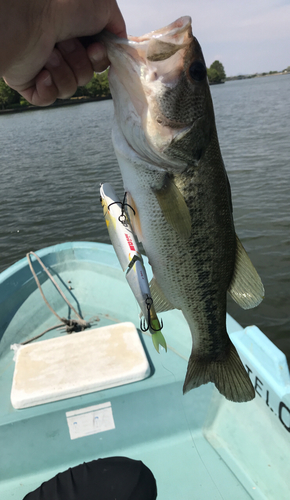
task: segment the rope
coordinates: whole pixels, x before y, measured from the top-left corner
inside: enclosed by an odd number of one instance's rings
[[[59,324],[54,326],[47,329],[43,332],[42,333],[35,336],[19,344],[21,345],[25,345],[39,338],[49,331],[63,326],[63,323],[61,323]]]
[[[30,269],[35,280],[42,297],[45,303],[50,310],[62,323],[46,330],[42,333],[22,343],[21,345],[24,345],[40,337],[52,329],[57,328],[65,324],[67,333],[70,333],[79,329],[83,330],[92,326],[86,321],[82,318],[64,294],[47,268],[36,253],[30,250],[26,255]],[[55,287],[66,303],[70,309],[74,312],[78,319],[71,319],[61,318],[48,302],[42,290],[40,283],[36,274],[33,267],[31,260],[31,255],[33,255],[39,263]]]

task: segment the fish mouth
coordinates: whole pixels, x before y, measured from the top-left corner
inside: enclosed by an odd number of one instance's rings
[[[191,16],[183,16],[178,19],[172,23],[160,29],[155,30],[144,35],[137,37],[129,35],[127,39],[118,37],[110,32],[105,31],[99,36],[105,44],[109,44],[111,39],[115,44],[129,45],[134,46],[134,44],[141,44],[145,45],[148,41],[154,38],[165,42],[179,44],[183,44],[183,39],[184,33],[188,31],[191,27]]]
[[[183,16],[167,26],[138,37],[130,36],[126,39],[118,37],[111,33],[103,32],[101,38],[107,49],[108,57],[111,63],[109,74],[109,81],[115,109],[115,118],[124,137],[133,150],[143,158],[149,158],[156,164],[163,165],[165,160],[179,169],[184,168],[184,160],[169,159],[166,153],[171,143],[175,143],[188,133],[203,113],[200,109],[193,115],[189,112],[171,112],[172,107],[167,108],[164,104],[166,100],[163,96],[174,95],[174,100],[178,103],[179,95],[180,81],[187,83],[188,75],[188,67],[197,42],[192,33],[190,16]]]
[[[121,53],[130,60],[131,66],[138,70],[141,64],[145,64],[149,61],[155,62],[167,59],[176,52],[182,48],[188,45],[188,38],[192,36],[191,27],[191,16],[183,16],[167,26],[138,37],[130,36],[127,39],[119,37],[107,31],[102,32],[99,36],[101,41],[105,44],[110,61],[118,66],[118,62],[115,57],[120,58]],[[156,48],[160,49],[161,44],[164,49],[162,53],[157,55],[153,53]]]
[[[139,37],[135,37],[129,36],[129,40],[134,41],[140,42],[148,40],[154,37],[155,38],[164,39],[166,36],[171,38],[165,41],[171,41],[172,43],[173,38],[177,44],[181,34],[188,30],[191,25],[191,16],[182,16],[175,21],[165,27],[155,30]]]

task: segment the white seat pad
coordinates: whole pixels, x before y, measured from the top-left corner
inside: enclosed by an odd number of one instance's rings
[[[11,395],[11,401],[14,408],[19,409],[68,398],[93,392],[141,380],[149,376],[150,372],[150,366],[135,326],[131,323],[126,322],[50,339],[23,346],[17,352]]]

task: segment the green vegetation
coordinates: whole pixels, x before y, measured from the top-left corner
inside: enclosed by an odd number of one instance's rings
[[[76,92],[73,97],[87,97],[91,98],[98,97],[106,97],[110,95],[110,92],[108,80],[108,69],[100,74],[95,73],[91,81],[86,85],[78,88]]]
[[[210,68],[207,69],[207,72],[210,85],[211,84],[223,83],[226,79],[226,75],[223,64],[220,61],[216,60],[211,64]]]
[[[102,73],[98,74],[95,73],[91,81],[86,85],[78,88],[76,92],[72,98],[74,102],[78,97],[78,99],[82,97],[88,99],[95,98],[110,97],[110,92],[108,80],[108,69]],[[1,77],[0,82],[0,110],[9,109],[13,109],[23,107],[31,105],[14,90],[7,85]]]
[[[20,105],[20,95],[14,90],[7,86],[2,77],[0,80],[0,109],[4,109],[7,107],[14,107],[18,105]]]

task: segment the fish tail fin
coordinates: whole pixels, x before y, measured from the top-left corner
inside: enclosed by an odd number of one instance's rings
[[[192,389],[209,382],[213,382],[218,390],[223,395],[229,400],[236,402],[244,402],[252,400],[256,395],[248,374],[245,369],[233,344],[231,342],[229,353],[227,358],[221,361],[210,361],[198,358],[196,354],[192,352],[189,360],[188,367],[183,389],[184,394]]]

